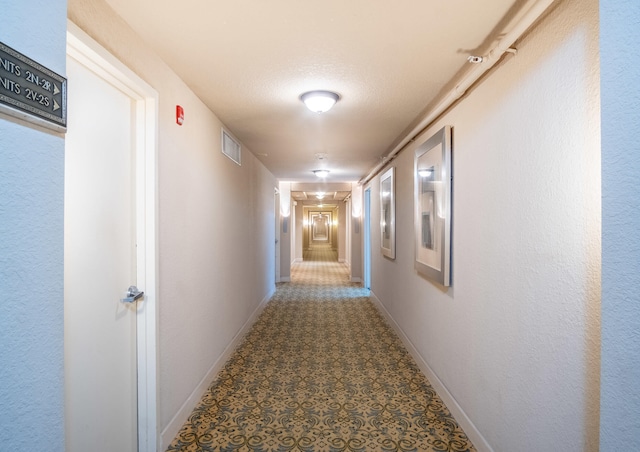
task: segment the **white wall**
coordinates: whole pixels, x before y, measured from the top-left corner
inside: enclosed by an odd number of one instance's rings
[[[279,196],[280,205],[277,210],[278,219],[278,223],[280,230],[279,248],[280,254],[280,282],[287,282],[291,280],[292,246],[295,235],[295,217],[294,208],[291,196],[291,182],[280,181],[278,184],[280,193]],[[289,214],[284,215],[285,211]]]
[[[158,180],[159,212],[159,279],[158,302],[159,322],[158,341],[160,428],[165,429],[220,359],[225,349],[262,301],[275,290],[275,244],[274,188],[278,183],[261,163],[243,146],[241,167],[220,153],[221,122],[195,95],[102,0],[69,0],[69,17],[73,21],[159,92]],[[178,103],[185,108],[185,122],[182,127],[175,125],[175,107]]]
[[[64,185],[64,141],[62,137],[0,116],[0,407],[0,449],[10,451],[46,450],[64,451],[63,364],[63,207]],[[62,0],[23,0],[2,3],[1,41],[61,75],[65,75],[66,47],[66,2]]]
[[[350,197],[345,204],[345,263],[350,269],[352,260],[352,242],[353,238],[352,211],[352,201]]]
[[[351,281],[356,282],[362,282],[363,278],[363,238],[364,234],[363,225],[364,210],[363,205],[363,198],[364,196],[362,187],[352,182],[352,195],[349,215],[350,227],[350,273]]]
[[[341,202],[338,206],[336,219],[338,223],[338,261],[342,263],[346,261],[346,203]]]
[[[303,209],[303,203],[299,201],[295,207],[295,237],[296,237],[294,250],[295,249],[294,261],[302,261],[303,257],[303,242],[305,239],[305,234],[304,221],[305,217]]]
[[[372,289],[487,443],[494,451],[593,451],[598,449],[600,278],[600,170],[598,20],[597,0],[568,0],[561,3],[543,22],[517,45],[518,54],[501,63],[474,91],[400,154],[392,164],[396,166],[396,260],[383,259],[379,251],[379,223],[372,221]],[[453,126],[453,188],[452,287],[444,289],[419,276],[414,270],[413,215],[413,161],[415,148],[445,124]],[[379,200],[379,176],[372,181],[372,200]],[[379,218],[379,204],[372,201],[372,218]]]
[[[640,13],[640,3],[636,0],[600,0],[601,95],[602,99],[602,195],[603,199],[602,316],[601,451],[640,450],[640,291],[640,160]]]
[[[295,220],[291,214],[287,217],[280,216],[280,239],[279,243],[280,249],[280,282],[286,282],[291,280],[291,265],[292,257],[291,253],[292,249],[292,236],[294,235],[294,231],[292,228],[292,222]],[[285,221],[287,225],[286,232],[285,231]]]
[[[336,206],[331,212],[331,221],[332,223],[330,229],[332,249],[339,255],[339,235],[338,226],[337,222],[339,217],[339,210]]]
[[[290,266],[294,264],[296,258],[295,257],[297,242],[301,239],[297,234],[297,226],[296,205],[295,207],[296,202],[292,200],[291,213],[288,226],[289,226],[291,239],[289,244],[290,248]],[[289,273],[291,270],[289,267]]]

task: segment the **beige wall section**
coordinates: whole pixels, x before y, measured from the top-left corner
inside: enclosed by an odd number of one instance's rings
[[[338,243],[338,261],[342,263],[346,261],[346,202],[341,202],[338,207],[337,212],[337,227],[338,235],[337,239]]]
[[[363,237],[364,233],[362,225],[362,217],[351,216],[351,229],[352,233],[351,238],[351,258],[350,262],[351,282],[362,282],[363,278]]]
[[[397,260],[383,259],[375,242],[380,235],[378,222],[372,220],[372,291],[380,300],[494,451],[594,451],[598,449],[600,262],[600,158],[598,20],[597,0],[566,0],[517,46],[518,54],[508,58],[466,98],[398,156],[393,165],[397,166]],[[452,287],[446,290],[417,275],[413,268],[413,160],[415,147],[446,124],[453,126],[453,184]],[[379,199],[379,177],[372,182],[372,200]],[[379,205],[373,201],[371,218],[379,218]]]
[[[296,233],[295,248],[295,252],[294,261],[302,261],[303,257],[303,243],[305,239],[304,216],[303,210],[303,206],[302,202],[298,202],[295,207],[295,221]]]
[[[245,147],[242,151],[242,166],[237,165],[220,152],[221,123],[169,67],[162,62],[102,0],[68,0],[69,18],[157,90],[159,94],[158,181],[159,272],[158,311],[159,412],[160,428],[164,429],[192,394],[263,299],[274,291],[274,189],[277,181]],[[182,127],[175,125],[175,107],[178,103],[185,108],[185,122]]]
[[[339,247],[339,243],[338,241],[339,237],[338,230],[338,209],[336,206],[331,212],[331,236],[332,248],[337,252]]]
[[[351,254],[349,263],[351,275],[350,275],[352,282],[363,282],[363,239],[364,235],[363,224],[364,211],[363,206],[364,195],[363,188],[356,183],[352,183],[352,195],[350,199],[350,209],[349,216],[351,237],[350,235],[350,248]]]
[[[310,246],[310,236],[309,232],[310,228],[308,222],[308,208],[303,206],[302,210],[303,214],[303,232],[302,237],[303,237],[302,241],[303,257],[304,255],[304,251],[308,250]]]
[[[291,280],[292,246],[295,235],[295,215],[293,203],[291,196],[291,182],[280,181],[279,184],[280,193],[278,198],[280,206],[277,206],[276,213],[279,218],[280,237],[279,239],[280,265],[279,282],[287,282]]]
[[[352,214],[351,216],[352,208],[352,201],[350,197],[349,197],[344,204],[345,204],[345,218],[344,222],[345,226],[345,263],[349,269],[350,272],[352,257],[352,243],[353,239]]]
[[[291,278],[291,259],[292,231],[292,215],[286,217],[280,216],[280,240],[279,244],[280,248],[280,282],[288,282]]]

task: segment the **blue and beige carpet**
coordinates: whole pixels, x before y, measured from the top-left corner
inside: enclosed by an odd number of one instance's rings
[[[473,446],[390,327],[385,322],[359,284],[350,283],[346,267],[338,263],[334,250],[320,248],[305,253],[305,261],[292,267],[292,282],[279,284],[276,293],[242,343],[213,383],[167,451],[475,451]]]

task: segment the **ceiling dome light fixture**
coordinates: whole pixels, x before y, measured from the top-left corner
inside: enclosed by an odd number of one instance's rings
[[[313,170],[313,173],[317,176],[321,178],[324,178],[328,176],[329,172],[329,170],[324,169],[321,169],[317,170]]]
[[[317,90],[319,91],[312,91],[304,93],[299,97],[305,104],[309,110],[318,113],[324,113],[331,109],[336,102],[341,98],[337,93],[329,91]]]

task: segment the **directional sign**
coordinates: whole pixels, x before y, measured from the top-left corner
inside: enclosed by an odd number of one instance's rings
[[[0,42],[0,111],[28,121],[35,119],[42,125],[52,124],[55,131],[66,130],[67,120],[67,83],[66,79]]]

